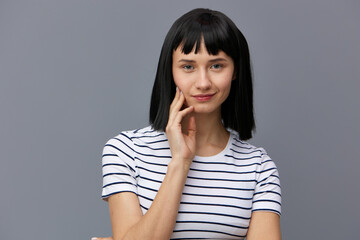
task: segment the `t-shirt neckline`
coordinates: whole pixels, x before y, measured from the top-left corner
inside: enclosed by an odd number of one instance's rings
[[[233,133],[230,131],[229,137],[226,145],[224,149],[218,153],[214,155],[210,156],[201,156],[195,155],[194,159],[201,160],[208,160],[218,158],[219,156],[223,156],[227,152],[231,145],[233,137]]]

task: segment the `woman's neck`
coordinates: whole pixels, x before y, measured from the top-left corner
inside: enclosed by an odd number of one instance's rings
[[[196,155],[214,155],[224,149],[228,141],[229,133],[224,126],[222,122],[220,113],[216,114],[207,114],[191,113],[195,116],[196,128],[196,146],[197,151]],[[185,119],[184,123],[188,122],[186,118]],[[187,127],[183,125],[184,129]]]

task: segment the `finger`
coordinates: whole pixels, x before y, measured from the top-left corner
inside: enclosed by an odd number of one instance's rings
[[[169,121],[167,121],[171,124],[172,124],[178,113],[181,109],[184,103],[185,98],[183,94],[182,93],[178,94],[180,95],[176,101],[176,103],[174,99],[174,104],[172,109],[170,111],[169,117]]]
[[[188,136],[191,137],[195,136],[196,134],[196,125],[195,116],[190,116],[189,120],[188,129]]]
[[[178,101],[180,96],[180,92],[177,86],[176,91],[176,92],[173,100],[170,106],[169,111],[169,121],[167,122],[170,122],[171,116],[173,112],[173,110],[175,106]]]
[[[187,145],[191,151],[195,153],[196,151],[196,125],[195,116],[193,115],[191,115],[188,120],[188,125],[186,135],[186,139]]]
[[[173,108],[173,113],[179,112],[184,104],[185,97],[184,96],[182,92],[181,94],[180,92],[179,97]]]
[[[176,90],[174,98],[170,106],[170,110],[173,108],[177,101],[180,95],[180,89],[179,91],[178,87],[176,87]]]
[[[176,125],[181,125],[181,122],[183,118],[194,110],[194,107],[192,106],[190,106],[178,112],[174,120],[174,123],[178,124]]]

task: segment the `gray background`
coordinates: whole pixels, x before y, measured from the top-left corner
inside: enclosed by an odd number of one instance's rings
[[[88,239],[93,236],[109,236],[111,232],[107,204],[101,200],[101,152],[106,141],[123,130],[147,126],[149,100],[159,54],[164,37],[174,20],[187,11],[196,7],[207,7],[223,11],[237,24],[248,40],[253,61],[257,131],[252,143],[265,148],[275,161],[280,171],[283,195],[282,231],[284,239],[354,239],[358,237],[360,188],[358,182],[360,147],[359,109],[360,71],[360,4],[359,0],[235,1],[167,1],[102,1],[96,0],[26,1],[0,0],[0,148],[1,156],[0,179],[0,239]]]

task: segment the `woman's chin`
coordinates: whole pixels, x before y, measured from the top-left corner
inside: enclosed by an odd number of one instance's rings
[[[215,110],[217,109],[210,108],[207,106],[194,106],[194,113],[199,114],[211,114],[217,111]]]

